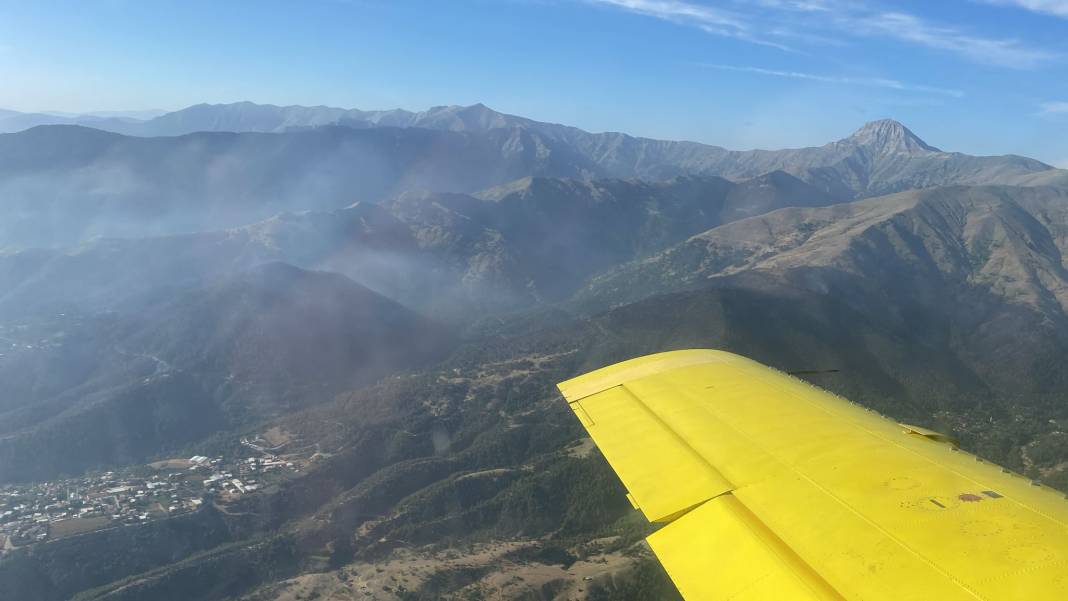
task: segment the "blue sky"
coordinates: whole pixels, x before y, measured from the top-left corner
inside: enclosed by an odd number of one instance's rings
[[[200,102],[252,101],[279,104],[322,104],[366,109],[484,103],[498,110],[599,131],[611,130],[662,138],[698,140],[734,148],[804,146],[840,138],[872,118],[897,117],[934,146],[980,154],[1017,153],[1068,166],[1068,0],[188,0],[0,1],[0,107],[24,110],[91,111],[117,109],[178,108]]]

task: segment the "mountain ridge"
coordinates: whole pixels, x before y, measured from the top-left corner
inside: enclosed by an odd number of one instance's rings
[[[237,272],[184,285],[154,288],[134,311],[120,311],[100,316],[52,318],[25,322],[44,332],[53,331],[48,319],[58,319],[58,329],[67,340],[54,348],[36,342],[19,352],[9,351],[0,366],[0,375],[10,389],[0,396],[0,481],[30,480],[110,465],[141,462],[163,451],[174,451],[218,432],[286,414],[332,398],[337,392],[367,384],[398,371],[420,367],[439,359],[452,344],[451,331],[339,274],[304,270],[279,262],[269,262]],[[49,391],[50,371],[76,371],[82,374],[61,391]]]
[[[660,253],[595,277],[578,296],[587,302],[625,304],[649,295],[709,286],[717,279],[743,273],[761,272],[785,279],[804,270],[827,269],[870,280],[873,285],[889,286],[894,278],[901,279],[901,288],[922,299],[938,296],[909,283],[917,280],[932,285],[982,289],[1006,303],[1036,313],[1046,320],[1068,323],[1068,274],[1064,259],[1068,250],[1068,236],[1062,222],[1068,222],[1068,191],[1062,188],[985,186],[957,187],[906,192],[822,208],[787,208],[712,228]],[[800,278],[814,291],[826,291],[819,278]]]
[[[815,184],[818,175],[805,173],[807,169],[824,168],[851,157],[859,147],[867,150],[861,160],[896,155],[953,155],[928,144],[902,124],[891,119],[872,120],[845,138],[820,146],[774,150],[731,150],[705,143],[642,138],[616,132],[591,133],[572,126],[538,121],[496,111],[482,104],[437,106],[417,112],[400,109],[369,111],[321,106],[312,107],[263,105],[245,101],[231,104],[198,104],[142,122],[113,124],[112,131],[129,135],[170,136],[205,131],[280,133],[324,126],[425,128],[443,131],[487,132],[496,129],[522,128],[566,144],[605,170],[605,174],[614,177],[668,178],[685,172],[748,178],[780,168]],[[851,194],[875,195],[898,190],[855,188]],[[1054,167],[1034,160],[1026,166],[1031,171],[1050,170]],[[962,181],[972,184],[992,182]],[[760,166],[746,168],[746,163]]]
[[[283,133],[289,129],[337,125],[355,127],[383,126],[414,127],[460,131],[483,130],[506,127],[529,127],[565,139],[573,135],[602,136],[608,139],[626,137],[641,141],[704,147],[711,150],[733,152],[770,152],[763,149],[731,150],[705,142],[636,137],[617,131],[591,132],[560,123],[544,122],[495,110],[482,103],[470,105],[437,105],[421,111],[398,109],[371,110],[338,108],[324,105],[277,105],[241,101],[230,103],[200,103],[148,119],[126,119],[126,126],[116,122],[114,132],[127,135],[172,136],[208,131]],[[838,142],[850,141],[867,146],[899,146],[903,149],[940,153],[944,151],[928,144],[902,123],[892,118],[882,118],[868,122]],[[93,125],[68,120],[75,117],[100,120],[103,127],[111,122],[96,115],[76,115],[68,116],[44,113],[35,114],[7,111],[1,117],[16,115],[52,116],[63,120],[56,124]],[[778,150],[793,151],[820,146],[782,148]],[[0,132],[11,133],[0,126]],[[152,128],[154,122],[161,127]]]
[[[871,122],[847,138],[818,147],[772,151],[732,151],[696,143],[650,140],[619,134],[590,134],[576,128],[532,121],[477,107],[440,107],[420,114],[383,114],[379,124],[366,127],[330,125],[290,129],[282,133],[204,131],[173,137],[133,137],[74,125],[41,126],[0,138],[0,247],[65,246],[98,236],[167,234],[237,226],[255,222],[282,211],[332,210],[359,200],[377,202],[416,190],[472,194],[528,177],[561,177],[585,180],[614,179],[670,180],[682,176],[712,176],[739,182],[778,172],[786,173],[838,201],[948,185],[1068,185],[1068,172],[1022,156],[980,157],[938,151],[896,121]],[[403,125],[418,117],[426,127]],[[379,126],[402,117],[400,125]]]
[[[12,315],[19,307],[61,311],[75,304],[82,310],[102,310],[140,289],[248,268],[260,262],[282,260],[305,268],[337,271],[407,305],[430,312],[462,313],[475,306],[490,312],[565,298],[592,274],[626,260],[645,255],[718,224],[785,206],[832,205],[834,199],[784,173],[737,184],[718,177],[691,176],[663,182],[628,180],[582,180],[531,176],[479,194],[409,192],[378,204],[362,202],[332,211],[286,212],[250,225],[202,233],[125,239],[100,239],[64,249],[0,253],[0,313]]]

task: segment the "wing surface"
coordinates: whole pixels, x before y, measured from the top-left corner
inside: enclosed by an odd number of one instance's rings
[[[1062,601],[1068,598],[1068,500],[1056,492],[960,451],[949,438],[919,427],[899,424],[825,391],[743,357],[720,351],[692,350],[657,354],[616,364],[561,383],[559,387],[575,413],[625,485],[632,503],[651,521],[666,524],[649,538],[649,544],[687,600],[762,600],[767,599],[897,601]]]

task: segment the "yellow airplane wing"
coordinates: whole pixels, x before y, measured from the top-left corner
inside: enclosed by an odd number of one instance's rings
[[[720,351],[690,350],[653,355],[613,365],[561,383],[558,388],[628,490],[628,498],[651,521],[666,524],[647,539],[686,600],[1068,601],[1068,502],[1063,495],[958,450],[951,439],[919,427],[899,424],[806,383],[743,357]]]

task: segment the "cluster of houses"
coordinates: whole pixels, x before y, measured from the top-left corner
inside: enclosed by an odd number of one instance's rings
[[[78,479],[56,481],[24,486],[10,486],[0,489],[0,533],[9,539],[11,545],[18,546],[93,530],[113,525],[142,523],[151,519],[195,510],[204,503],[203,488],[194,485],[183,472],[143,477],[108,472],[99,475]]]
[[[294,463],[269,454],[227,462],[221,457],[194,456],[188,459],[162,462],[163,467],[147,477],[145,468],[28,485],[0,487],[0,555],[15,547],[114,526],[139,524],[152,520],[194,511],[213,499],[224,502],[258,490],[263,486],[263,478],[300,469]]]
[[[264,457],[251,457],[224,469],[213,469],[208,477],[201,481],[205,492],[210,495],[221,495],[225,498],[236,495],[241,495],[257,491],[262,484],[257,478],[271,473],[284,471],[289,472],[295,471],[299,468],[291,461],[286,461],[272,455]]]

